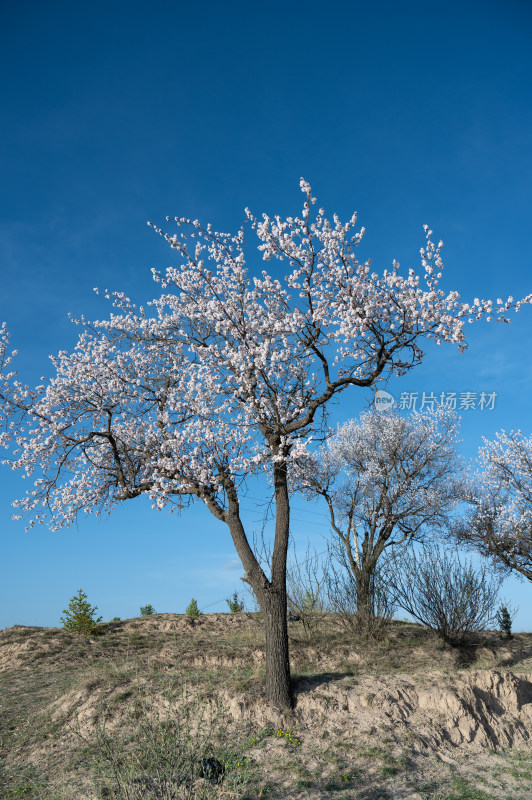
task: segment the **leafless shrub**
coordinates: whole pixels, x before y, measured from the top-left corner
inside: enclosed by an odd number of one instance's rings
[[[318,554],[311,555],[309,542],[307,545],[306,557],[302,564],[298,562],[294,547],[293,561],[287,568],[287,587],[288,607],[291,614],[299,617],[305,631],[308,637],[330,609],[327,594],[327,577],[326,572],[320,564]]]
[[[479,634],[488,628],[496,619],[496,611],[498,604],[498,594],[502,579],[489,573],[486,564],[476,570],[471,562],[463,564],[457,551],[443,551],[436,547],[423,547],[418,555],[413,552],[405,553],[395,559],[394,569],[389,571],[388,580],[389,589],[397,605],[440,636],[444,642],[457,647],[478,642],[483,638]]]
[[[320,564],[319,555],[315,553],[311,554],[309,542],[307,543],[306,558],[300,563],[297,557],[293,538],[291,542],[292,550],[290,561],[287,565],[287,613],[298,618],[302,628],[309,637],[330,609],[327,594],[327,568]],[[271,563],[271,546],[264,541],[264,531],[262,531],[259,545],[256,535],[253,539],[253,549],[259,563],[264,564]],[[246,590],[250,596],[255,613],[247,616],[262,624],[262,617],[259,604],[252,590],[247,585]]]

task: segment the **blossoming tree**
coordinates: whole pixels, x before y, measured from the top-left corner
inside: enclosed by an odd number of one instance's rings
[[[369,631],[374,623],[374,578],[379,560],[383,554],[415,540],[421,541],[426,533],[445,530],[449,524],[453,510],[464,496],[466,485],[461,476],[460,460],[456,452],[458,420],[450,409],[441,406],[435,411],[428,410],[403,416],[395,409],[390,408],[380,413],[374,409],[363,413],[358,420],[351,420],[340,426],[320,450],[302,457],[292,474],[306,497],[323,497],[327,504],[332,529],[339,539],[341,562],[351,574],[356,591],[357,625]]]
[[[514,571],[532,582],[532,436],[526,438],[521,431],[507,433],[503,430],[497,434],[494,442],[484,438],[484,446],[479,451],[478,462],[481,468],[476,484],[469,491],[470,510],[465,516],[456,520],[450,529],[451,535],[464,545],[469,545],[487,558],[491,558],[494,565],[505,571]]]
[[[472,306],[459,303],[459,293],[440,291],[442,242],[436,248],[426,225],[427,243],[420,253],[427,288],[422,288],[412,268],[404,278],[396,262],[380,276],[355,257],[365,229],[355,234],[356,214],[346,223],[313,210],[316,201],[307,182],[300,180],[305,199],[301,218],[256,217],[246,208],[247,222],[257,236],[261,258],[289,265],[283,282],[265,271],[252,277],[246,269],[244,224],[236,235],[219,233],[195,220],[175,217],[176,233],[166,233],[152,224],[179,256],[179,264],[153,276],[164,292],[151,303],[152,316],[121,293],[112,293],[114,311],[106,321],[76,321],[83,329],[73,353],[62,351],[52,359],[56,375],[35,390],[22,385],[10,370],[7,327],[2,328],[0,407],[5,423],[0,443],[15,446],[8,463],[34,479],[34,488],[14,504],[30,517],[29,525],[46,522],[54,529],[70,525],[80,513],[110,512],[117,503],[147,494],[156,508],[180,509],[189,502],[200,501],[228,528],[250,584],[264,614],[266,645],[266,688],[268,703],[281,708],[291,704],[286,608],[286,562],[290,520],[288,477],[293,459],[304,454],[314,434],[321,429],[327,403],[352,386],[369,387],[380,377],[404,374],[422,360],[421,341],[453,342],[465,350],[464,321],[492,314],[493,302],[476,299]],[[239,505],[248,475],[262,475],[271,479],[275,509],[275,533],[270,575],[262,569],[248,540]],[[512,297],[497,310],[499,314],[532,300],[532,296],[514,304]]]

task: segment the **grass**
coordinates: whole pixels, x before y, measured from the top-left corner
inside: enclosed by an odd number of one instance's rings
[[[443,793],[438,793],[432,796],[432,800],[495,800],[495,796],[480,789],[472,788],[464,778],[458,777],[452,780],[451,791]]]
[[[415,730],[397,736],[392,723],[369,727],[361,742],[354,739],[334,721],[342,718],[340,695],[331,696],[331,686],[359,692],[361,707],[372,709],[377,697],[367,680],[397,675],[397,685],[407,687],[412,673],[439,686],[443,676],[480,668],[498,669],[502,647],[506,659],[510,648],[513,672],[532,672],[532,635],[518,635],[510,644],[494,642],[477,653],[477,660],[464,668],[451,648],[444,648],[434,636],[416,624],[393,623],[382,641],[363,642],[330,619],[303,632],[296,622],[290,626],[291,667],[295,691],[305,701],[308,696],[321,710],[314,724],[304,730],[299,729],[297,712],[282,723],[254,724],[246,708],[264,708],[264,631],[256,617],[245,615],[204,615],[192,626],[181,624],[184,615],[172,615],[173,630],[160,629],[170,615],[160,614],[99,625],[96,634],[89,638],[72,636],[61,629],[14,627],[0,633],[0,800],[28,797],[38,800],[195,800],[275,798],[349,798],[364,800],[392,797],[398,782],[408,785],[411,763],[420,763],[422,739]],[[421,787],[427,800],[524,800],[532,795],[531,753],[510,753],[488,772],[476,776],[469,770],[457,776],[441,763],[432,781],[410,785]],[[225,769],[219,785],[198,775],[203,758],[215,758]],[[240,725],[235,728],[221,697],[234,697],[244,710]]]
[[[114,797],[134,800],[144,798],[146,787],[157,786],[161,798],[171,800],[177,787],[183,799],[205,800],[213,796],[212,788],[206,784],[196,785],[202,759],[214,758],[224,766],[225,786],[229,793],[241,789],[249,782],[248,760],[238,748],[231,747],[229,743],[215,744],[222,740],[220,715],[223,709],[216,703],[214,716],[205,717],[206,702],[198,709],[197,696],[187,699],[184,691],[181,696],[171,691],[167,698],[174,711],[170,719],[162,720],[158,712],[152,720],[149,706],[140,693],[133,704],[130,716],[135,722],[130,726],[133,733],[119,738],[105,733],[105,722],[98,731],[95,744],[78,734],[87,745],[86,754],[93,752],[95,766],[100,768],[98,789],[102,797]]]

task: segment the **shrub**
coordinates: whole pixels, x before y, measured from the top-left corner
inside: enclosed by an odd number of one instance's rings
[[[113,617],[111,621],[120,621],[120,618],[115,616],[116,617]]]
[[[88,636],[94,633],[95,627],[102,619],[100,616],[96,621],[93,617],[97,607],[91,607],[87,600],[87,595],[80,589],[78,593],[71,600],[68,609],[63,611],[64,617],[60,618],[63,623],[63,627],[70,632],[77,633]]]
[[[237,592],[235,589],[232,599],[225,599],[232,613],[236,613],[244,611],[244,600],[239,601]]]
[[[311,640],[328,610],[327,600],[324,593],[325,573],[324,569],[320,570],[319,555],[310,551],[310,545],[308,543],[305,560],[300,564],[294,547],[293,559],[287,567],[287,609],[289,616],[298,617],[304,632],[309,641]]]
[[[151,604],[147,605],[139,608],[142,616],[148,616],[156,614],[156,612],[154,608],[153,608]]]
[[[388,577],[388,585],[398,605],[420,622],[439,635],[443,641],[452,646],[468,645],[478,641],[478,633],[488,627],[496,619],[493,611],[497,603],[497,597],[502,578],[493,576],[489,579],[486,565],[476,572],[471,562],[463,565],[457,553],[443,553],[436,547],[423,547],[420,555],[405,553],[395,559],[395,568]]]
[[[193,597],[191,601],[186,610],[186,615],[190,618],[194,618],[199,617],[201,613],[197,606],[197,602]]]

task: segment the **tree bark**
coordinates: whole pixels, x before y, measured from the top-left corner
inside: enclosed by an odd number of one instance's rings
[[[289,647],[287,625],[287,606],[286,573],[289,533],[290,508],[286,460],[275,465],[273,470],[276,512],[275,536],[272,560],[272,577],[270,590],[267,594],[265,621],[266,645],[266,676],[267,696],[270,704],[285,710],[293,707],[290,676]]]
[[[286,462],[274,466],[273,474],[274,480],[276,512],[275,537],[272,559],[271,580],[259,600],[264,617],[266,644],[266,689],[268,704],[283,710],[287,710],[293,708],[293,699],[291,690],[287,617],[286,569],[288,547],[290,507],[289,501]]]
[[[373,570],[369,564],[363,564],[362,569],[357,569],[357,573],[355,577],[356,582],[357,602],[357,615],[360,619],[365,621],[370,617],[372,610],[371,581]]]
[[[281,710],[291,709],[293,704],[290,676],[289,647],[287,625],[287,610],[286,587],[272,587],[265,594],[261,607],[264,617],[266,661],[266,693],[268,704]]]

